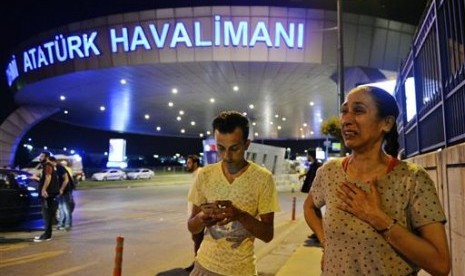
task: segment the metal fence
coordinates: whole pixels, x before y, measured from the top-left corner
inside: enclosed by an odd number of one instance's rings
[[[413,156],[465,141],[465,58],[464,54],[465,28],[465,0],[433,0],[427,9],[416,33],[409,54],[400,69],[396,87],[395,95],[401,110],[401,114],[397,121],[400,138],[400,143],[406,157]]]

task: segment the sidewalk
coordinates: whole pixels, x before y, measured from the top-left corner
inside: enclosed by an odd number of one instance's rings
[[[292,232],[298,242],[298,246],[294,250],[293,252],[286,261],[279,269],[275,276],[293,276],[297,275],[316,276],[321,275],[321,265],[320,263],[322,255],[322,249],[316,244],[312,243],[312,241],[307,238],[311,231],[308,227],[303,219],[300,219],[298,222],[301,226],[296,229]]]
[[[316,276],[321,275],[321,267],[320,262],[322,255],[322,249],[313,245],[302,244],[295,251],[277,273],[276,276],[292,276],[299,275]]]

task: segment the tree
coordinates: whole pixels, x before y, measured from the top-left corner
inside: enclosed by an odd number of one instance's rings
[[[341,126],[339,117],[335,116],[331,116],[322,123],[321,128],[321,132],[326,135],[330,136],[336,139],[337,139],[337,141],[341,143],[341,150],[340,155],[344,157],[346,153],[346,149],[344,145],[342,137]]]

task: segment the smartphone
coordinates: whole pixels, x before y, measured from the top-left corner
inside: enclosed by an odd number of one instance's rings
[[[218,206],[214,203],[205,203],[200,206],[201,210],[205,213],[212,213],[217,207]]]
[[[226,208],[231,206],[232,204],[233,203],[229,200],[218,200],[217,203],[217,207],[220,208]]]

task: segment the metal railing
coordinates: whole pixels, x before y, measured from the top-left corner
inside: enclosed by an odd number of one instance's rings
[[[397,121],[400,134],[400,143],[406,157],[413,156],[463,142],[465,141],[465,50],[465,2],[461,0],[433,0],[428,7],[421,23],[416,33],[409,53],[404,64],[400,67],[395,94],[402,114]],[[409,84],[413,81],[413,85]]]

